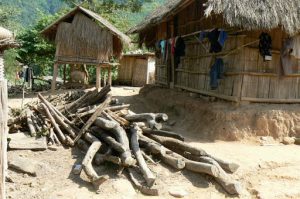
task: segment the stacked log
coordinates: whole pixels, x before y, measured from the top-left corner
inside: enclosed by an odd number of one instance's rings
[[[61,144],[67,147],[78,147],[86,152],[86,154],[82,162],[82,170],[89,178],[96,189],[99,189],[102,183],[109,180],[109,176],[99,176],[95,170],[93,165],[99,165],[105,162],[109,162],[116,164],[125,169],[128,178],[138,190],[147,195],[159,195],[159,189],[155,186],[157,177],[151,170],[148,164],[157,164],[152,158],[158,159],[162,162],[178,170],[188,170],[192,172],[210,175],[230,194],[242,194],[242,189],[240,183],[233,179],[230,174],[234,172],[238,169],[238,165],[212,156],[202,149],[190,145],[184,141],[184,137],[176,133],[162,130],[162,124],[168,120],[168,116],[163,113],[146,113],[136,114],[129,110],[130,105],[126,104],[119,104],[118,100],[114,100],[110,94],[110,86],[106,86],[100,92],[96,89],[85,93],[78,98],[68,103],[62,102],[62,106],[57,105],[57,100],[53,104],[42,95],[38,94],[40,101],[37,105],[27,110],[25,115],[28,127],[32,136],[34,136],[43,130],[48,130],[48,140],[50,144]],[[139,181],[140,178],[144,179],[144,183]],[[106,150],[99,149],[105,148]]]

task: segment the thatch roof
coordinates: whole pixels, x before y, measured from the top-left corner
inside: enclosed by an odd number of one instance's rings
[[[43,35],[54,42],[56,35],[58,27],[61,22],[72,22],[72,21],[74,17],[77,13],[82,13],[96,21],[99,25],[106,28],[124,43],[128,44],[131,42],[130,38],[119,30],[109,22],[108,21],[97,14],[91,11],[80,6],[77,6],[68,13],[57,20],[44,29],[41,33]]]
[[[300,0],[208,0],[206,4],[207,8],[205,12],[207,16],[214,14],[222,14],[225,20],[229,25],[239,27],[250,30],[257,29],[272,29],[281,26],[288,34],[293,35],[300,32]]]
[[[14,36],[12,32],[2,27],[0,27],[0,51],[3,51],[9,48],[17,47],[18,45],[15,41],[15,40]]]
[[[165,4],[159,7],[155,10],[149,15],[140,23],[134,27],[130,29],[127,33],[132,34],[141,32],[156,25],[160,23],[169,16],[178,8],[183,4],[193,2],[190,0],[168,0]]]
[[[237,27],[248,30],[269,29],[275,28],[281,26],[288,34],[293,35],[300,32],[300,0],[202,0],[206,7],[205,13],[207,17],[213,14],[219,14],[223,16],[225,22],[234,27]],[[194,2],[194,0],[169,0],[166,4],[160,7],[152,13],[142,22],[128,31],[128,33],[138,33],[143,32],[152,27],[166,20],[171,16],[176,14],[181,8]]]

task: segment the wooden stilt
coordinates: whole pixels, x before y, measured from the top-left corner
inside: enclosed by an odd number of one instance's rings
[[[99,90],[101,87],[101,65],[98,65],[96,68],[96,88]]]
[[[58,65],[56,62],[54,65],[53,74],[53,78],[51,86],[51,93],[55,92],[56,86],[56,81],[58,74]]]
[[[63,73],[63,84],[67,83],[66,82],[66,66],[68,65],[64,64]]]
[[[112,71],[111,70],[112,66],[110,65],[108,68],[108,83],[111,87],[112,85]]]

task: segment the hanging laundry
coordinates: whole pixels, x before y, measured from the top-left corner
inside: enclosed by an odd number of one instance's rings
[[[226,39],[227,41],[228,36],[227,32],[221,29],[220,31],[219,29],[220,32],[218,41],[219,43],[222,47],[223,48],[225,44]]]
[[[165,58],[166,49],[167,41],[163,40],[161,40],[160,43],[161,53],[163,58]]]
[[[161,44],[160,46],[161,40],[160,40],[156,42],[155,45],[155,55],[159,60],[161,57]]]
[[[218,87],[218,80],[223,78],[224,76],[224,64],[223,59],[219,58],[217,58],[215,62],[212,66],[210,72],[210,86],[212,90],[216,90]]]
[[[291,55],[295,57],[296,59],[300,59],[300,35],[298,35],[294,37],[291,39],[291,46],[292,50]]]
[[[279,75],[287,75],[295,73],[293,72],[298,72],[298,63],[299,59],[296,57],[299,51],[298,49],[300,44],[296,45],[298,41],[293,38],[288,38],[284,41],[283,46],[281,52],[281,66]]]
[[[175,57],[174,55],[175,67],[177,68],[179,66],[180,62],[180,57],[185,56],[185,50],[186,46],[184,41],[182,37],[178,37],[178,38],[175,45]]]
[[[259,37],[260,40],[259,45],[259,50],[261,55],[263,56],[265,62],[266,61],[271,61],[272,59],[272,55],[271,51],[272,45],[272,40],[271,36],[267,33],[263,32]]]
[[[210,32],[208,32],[204,31],[200,33],[200,35],[199,39],[201,42],[206,38],[208,38],[211,44],[209,53],[216,53],[221,52],[225,44],[226,39],[227,41],[228,36],[227,32],[221,29],[222,30],[216,29],[215,29]]]

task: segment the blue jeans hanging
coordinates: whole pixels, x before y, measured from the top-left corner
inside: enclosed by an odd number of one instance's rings
[[[212,90],[216,90],[218,87],[218,80],[223,78],[224,76],[224,64],[223,59],[219,58],[217,58],[215,62],[212,66],[210,72],[210,85]]]

